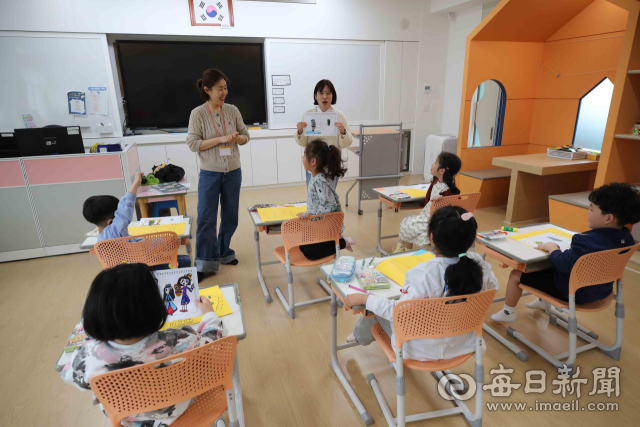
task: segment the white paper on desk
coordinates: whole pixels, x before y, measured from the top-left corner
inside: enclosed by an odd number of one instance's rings
[[[95,115],[101,115],[108,116],[108,100],[107,91],[106,87],[89,87],[90,96],[89,97],[89,110],[90,114]]]
[[[337,129],[335,125],[337,121],[337,113],[312,113],[304,113],[304,120],[307,124],[304,130],[305,135],[310,136],[337,136]]]
[[[166,183],[154,185],[151,185],[148,190],[157,193],[161,194],[165,194],[184,191],[189,188],[177,182],[169,182],[171,183]]]
[[[184,218],[181,216],[171,216],[169,217],[165,217],[143,218],[140,221],[139,226],[151,226],[166,225],[173,224],[182,223]]]

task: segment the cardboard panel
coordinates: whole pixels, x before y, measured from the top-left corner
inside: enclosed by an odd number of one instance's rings
[[[548,41],[575,38],[588,35],[610,33],[625,30],[628,15],[627,11],[613,4],[606,0],[596,0],[577,15],[548,39]]]
[[[579,102],[579,100],[563,99],[536,99],[535,103],[531,128],[530,144],[549,146],[558,146],[571,144],[574,132]]]

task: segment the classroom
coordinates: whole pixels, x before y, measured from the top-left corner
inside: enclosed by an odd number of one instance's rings
[[[0,1],[0,287],[2,299],[0,426],[248,427],[253,426],[423,426],[634,425],[634,391],[640,377],[640,175],[640,0],[157,0],[153,2],[118,0]]]

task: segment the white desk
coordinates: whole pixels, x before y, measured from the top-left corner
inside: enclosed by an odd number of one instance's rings
[[[390,194],[400,192],[406,189],[413,189],[428,190],[430,184],[417,184],[419,185],[403,186],[397,186],[373,189],[373,191],[379,195],[378,222],[377,237],[377,250],[384,255],[388,255],[388,253],[381,248],[381,240],[399,237],[398,234],[394,235],[381,236],[381,226],[382,220],[383,204],[387,205],[390,208],[394,208],[396,212],[399,210],[409,210],[424,209],[426,197],[412,197],[404,199],[397,199],[390,196]]]
[[[192,253],[191,238],[191,229],[193,218],[188,216],[183,218],[183,222],[186,224],[184,233],[178,236],[181,238],[181,244],[186,246],[187,253],[191,259],[192,265],[193,265]],[[89,250],[90,254],[95,254],[93,249],[97,241],[97,237],[87,237],[80,246],[80,249],[85,250]],[[140,226],[140,221],[129,223],[129,227],[135,227]]]
[[[350,282],[342,283],[334,281],[331,275],[333,268],[333,263],[321,266],[320,268],[322,275],[330,283],[331,293],[331,299],[330,310],[331,322],[330,345],[331,367],[359,413],[364,424],[368,426],[373,423],[373,419],[363,405],[350,384],[339,365],[337,357],[337,351],[360,345],[356,342],[337,345],[337,309],[338,305],[336,297],[337,295],[343,305],[346,295],[353,294],[360,294],[362,293],[349,287],[350,284],[360,287],[357,279],[356,274],[362,271],[362,258],[356,261],[356,273]],[[390,289],[371,291],[374,295],[390,299],[399,299],[402,294],[400,291],[401,287],[396,283],[390,280],[391,284]],[[365,314],[365,306],[353,306],[354,314],[358,313]],[[418,251],[404,252],[394,256],[408,256],[413,255]],[[382,262],[390,257],[376,257],[374,263]],[[365,258],[365,269],[371,258]]]
[[[242,305],[238,285],[235,283],[219,285],[222,293],[233,313],[221,318],[223,329],[223,336],[235,336],[240,341],[246,337],[246,331]],[[236,405],[238,419],[241,427],[245,427],[243,408],[243,404],[240,377],[240,372],[238,356],[238,350],[236,350],[232,375],[233,379]],[[61,372],[65,365],[71,361],[74,353],[65,353],[64,350],[59,357],[55,365],[55,371]],[[201,289],[206,289],[208,286]]]
[[[256,257],[257,274],[259,282],[262,288],[266,302],[271,304],[272,300],[262,274],[261,267],[265,265],[280,264],[280,261],[277,260],[265,262],[261,262],[261,256],[259,238],[259,233],[264,231],[267,235],[271,235],[275,234],[279,236],[281,224],[285,221],[269,221],[263,222],[258,213],[259,212],[253,212],[248,209],[248,211],[255,227],[254,234]],[[289,205],[298,206],[306,206],[306,202],[302,202],[298,203],[289,203]]]
[[[518,232],[509,232],[506,238],[492,241],[477,237],[476,241],[483,249],[483,259],[487,256],[495,259],[500,262],[500,266],[504,268],[508,267],[525,272],[532,272],[554,268],[550,260],[550,254],[533,248],[520,242],[514,240],[509,237],[541,230],[549,228],[554,228],[567,233],[576,234],[575,232],[563,228],[549,223],[543,223],[518,228]],[[490,327],[484,324],[482,329],[513,352],[521,361],[528,361],[529,355]],[[494,298],[493,303],[503,302],[505,297]],[[531,293],[525,292],[521,296],[527,296]]]

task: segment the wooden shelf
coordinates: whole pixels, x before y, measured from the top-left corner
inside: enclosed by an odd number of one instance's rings
[[[628,70],[628,74],[640,74],[640,70]]]
[[[636,140],[640,140],[640,135],[624,134],[615,134],[615,138],[626,139]]]

